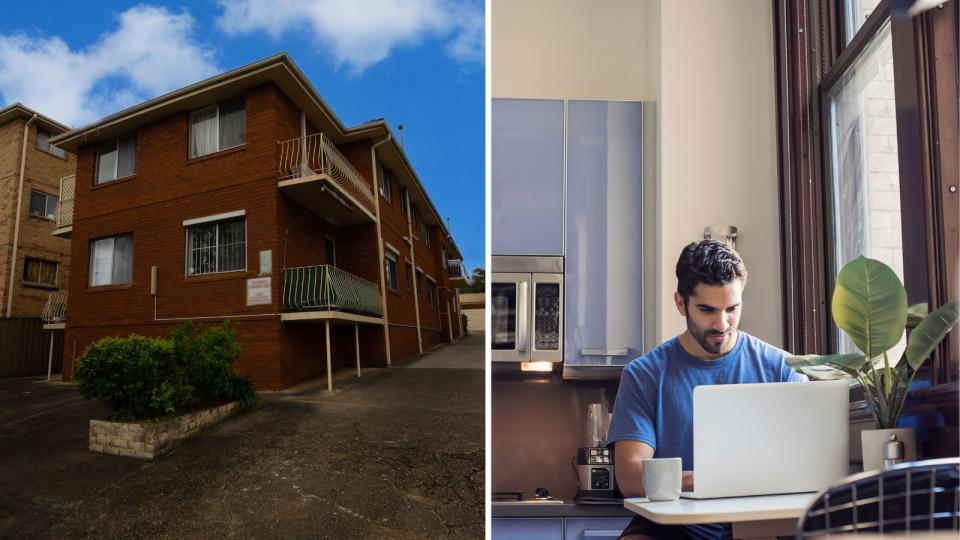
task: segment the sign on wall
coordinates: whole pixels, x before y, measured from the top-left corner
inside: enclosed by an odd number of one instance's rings
[[[267,305],[271,304],[271,278],[268,277],[264,278],[252,278],[247,280],[247,306],[262,305]]]

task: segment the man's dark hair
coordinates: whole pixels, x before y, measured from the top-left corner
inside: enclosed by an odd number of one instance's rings
[[[709,285],[722,286],[736,279],[746,279],[747,273],[744,263],[738,254],[724,243],[716,240],[704,240],[686,245],[676,263],[676,276],[678,280],[677,290],[683,298],[685,305],[697,285],[701,283]]]

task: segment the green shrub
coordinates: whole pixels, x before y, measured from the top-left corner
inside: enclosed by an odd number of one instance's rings
[[[105,338],[92,345],[78,361],[75,378],[83,397],[100,401],[111,411],[113,419],[120,421],[157,421],[167,419],[192,408],[239,400],[244,409],[259,403],[251,378],[233,374],[230,366],[241,350],[236,338],[236,327],[228,322],[205,331],[196,323],[188,322],[169,331],[166,340],[132,335],[125,338]]]
[[[236,339],[236,325],[226,322],[219,326],[202,331],[202,327],[197,323],[190,321],[168,332],[168,338],[172,343],[177,356],[185,370],[188,384],[192,387],[192,398],[197,406],[227,401],[240,401],[245,408],[257,403],[255,388],[249,377],[235,375],[229,367],[242,350]]]
[[[184,371],[175,355],[172,343],[165,340],[132,335],[126,338],[104,338],[93,345],[78,359],[75,379],[82,395],[87,399],[97,399],[110,410],[115,420],[161,420],[174,416],[185,401],[189,398]]]
[[[465,335],[469,334],[467,323],[468,323],[468,319],[466,315],[461,313],[460,318],[461,316],[461,327],[463,331],[464,336]]]

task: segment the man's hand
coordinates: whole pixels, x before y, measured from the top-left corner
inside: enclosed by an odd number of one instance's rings
[[[640,441],[617,441],[614,448],[615,452],[615,473],[617,485],[624,497],[639,497],[644,495],[642,476],[642,460],[653,458],[654,454],[654,447]]]

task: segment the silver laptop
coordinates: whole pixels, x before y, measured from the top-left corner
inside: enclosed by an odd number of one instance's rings
[[[847,476],[849,456],[849,387],[846,381],[710,385],[696,387],[693,394],[694,416],[694,492],[682,492],[682,497],[694,499],[810,492],[818,491]]]

